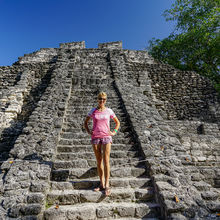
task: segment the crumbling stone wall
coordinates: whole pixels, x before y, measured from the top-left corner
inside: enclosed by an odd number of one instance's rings
[[[45,91],[36,106],[29,119],[23,132],[16,141],[16,143],[11,153],[14,157],[22,159],[27,158],[32,159],[36,158],[47,159],[51,159],[54,153],[56,145],[56,142],[49,143],[50,138],[57,140],[60,128],[62,124],[62,118],[64,114],[66,102],[67,102],[71,85],[72,78],[71,73],[66,71],[64,75],[64,73],[66,64],[61,61],[52,69],[54,69],[51,74],[51,78],[50,83],[45,90]],[[30,136],[30,140],[26,140],[28,136]],[[27,147],[23,144],[26,143]]]
[[[6,66],[1,66],[0,69],[0,94],[2,94],[2,91],[9,88],[10,86],[14,86],[15,83],[19,80],[21,73],[18,68],[14,67]]]
[[[40,50],[30,54],[26,54],[22,57],[19,57],[19,64],[30,63],[48,62],[54,62],[56,60],[57,52],[58,49],[56,48],[41,48]]]
[[[114,74],[117,81],[117,87],[125,104],[125,107],[131,120],[131,125],[134,129],[134,133],[140,144],[140,148],[147,161],[153,180],[155,187],[157,200],[160,204],[164,219],[191,219],[197,218],[202,219],[217,218],[216,214],[211,214],[208,212],[218,212],[219,208],[219,197],[220,193],[219,189],[219,154],[218,147],[220,143],[218,124],[205,124],[200,121],[179,121],[166,121],[162,119],[163,113],[159,114],[156,107],[160,106],[161,102],[154,99],[154,94],[149,92],[154,90],[149,88],[154,86],[151,80],[146,84],[142,84],[138,82],[141,73],[147,78],[149,72],[144,69],[142,65],[127,63],[118,51],[111,54],[111,63]],[[126,80],[123,76],[128,71],[129,76]],[[198,130],[201,124],[203,124],[202,131]],[[199,134],[204,131],[203,135]]]
[[[51,78],[51,82],[47,87],[36,107],[29,118],[22,132],[16,140],[12,150],[10,152],[8,160],[4,162],[0,169],[3,171],[1,184],[3,189],[2,196],[4,197],[3,206],[4,210],[9,210],[8,216],[16,218],[22,215],[32,216],[42,214],[42,208],[45,204],[45,193],[49,188],[49,183],[51,166],[50,162],[55,154],[56,146],[58,140],[64,114],[66,103],[68,99],[72,79],[68,72],[62,74],[65,69],[65,63],[60,62],[52,73]],[[9,162],[13,160],[13,164]],[[6,215],[6,212],[1,215]],[[16,172],[18,174],[14,176]]]
[[[8,153],[13,146],[16,139],[21,133],[23,128],[25,127],[30,115],[35,108],[37,103],[44,92],[50,81],[51,75],[51,71],[53,64],[50,65],[46,63],[30,64],[28,63],[24,64],[20,64],[18,63],[12,66],[19,72],[22,72],[19,79],[14,86],[11,86],[4,90],[4,94],[1,99],[1,107],[0,114],[1,118],[0,125],[1,127],[0,132],[1,136],[0,151],[0,158],[3,159],[9,157]]]
[[[62,43],[60,44],[60,48],[67,49],[84,49],[85,47],[85,41],[80,41],[82,42],[76,42],[66,43]]]
[[[186,119],[191,120],[197,119],[210,122],[215,122],[219,121],[219,109],[216,113],[216,107],[218,107],[219,100],[217,94],[212,85],[208,79],[199,75],[194,72],[190,71],[180,71],[170,66],[162,64],[156,64],[148,67],[148,72],[149,70],[149,75],[153,83],[152,84],[153,91],[160,100],[164,101],[165,110],[169,119],[173,119],[184,120]]]
[[[118,42],[113,42],[107,43],[109,42],[105,43],[99,43],[98,46],[99,49],[112,49],[110,50],[115,49],[122,49],[122,42],[120,41],[116,41]]]
[[[220,162],[219,164],[220,159],[219,142],[220,138],[218,125],[216,124],[205,123],[201,123],[201,121],[182,121],[177,123],[177,121],[168,121],[167,123],[173,128],[174,132],[179,138],[180,141],[190,156],[185,162],[184,165],[191,166],[191,170],[193,170],[191,178],[193,181],[197,181],[201,180],[205,182],[215,188],[220,188],[220,177],[219,173],[220,169]]]
[[[124,58],[126,62],[127,66],[128,65],[131,63],[132,65],[139,64],[137,65],[142,64],[148,65],[146,64],[151,64],[158,63],[146,52],[148,51],[144,51],[128,50],[123,50]]]
[[[218,122],[220,119],[220,115],[219,98],[211,82],[206,78],[199,75],[194,72],[190,71],[180,71],[171,66],[155,62],[151,64],[143,63],[143,65],[139,62],[133,62],[128,60],[126,67],[127,72],[135,72],[132,70],[136,70],[134,77],[138,82],[138,75],[137,71],[147,72],[150,79],[152,87],[152,91],[157,99],[161,101],[161,104],[157,105],[158,110],[165,113],[163,116],[165,119],[190,120],[200,120],[210,122]]]

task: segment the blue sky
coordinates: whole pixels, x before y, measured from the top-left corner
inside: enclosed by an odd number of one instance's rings
[[[0,0],[0,66],[10,65],[17,61],[18,57],[28,53],[31,53],[42,48],[53,48],[59,47],[59,43],[85,40],[86,48],[97,48],[98,43],[122,40],[124,49],[143,50],[147,47],[148,41],[154,37],[161,39],[168,36],[174,30],[174,24],[171,22],[166,22],[162,14],[165,9],[169,9],[174,0]]]

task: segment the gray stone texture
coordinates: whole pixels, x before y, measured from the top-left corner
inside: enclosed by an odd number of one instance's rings
[[[78,42],[64,43],[60,43],[60,48],[67,49],[84,49],[85,47],[85,41],[80,41],[82,42]]]
[[[101,49],[111,49],[109,50],[116,49],[122,49],[122,42],[120,41],[116,41],[118,42],[114,42],[100,43],[98,44],[98,48]]]
[[[219,133],[220,119],[219,98],[209,80],[193,72],[177,70],[171,66],[157,62],[145,51],[123,50],[121,41],[98,44],[98,49],[85,49],[85,41],[80,42],[61,43],[59,48],[45,48],[20,58],[12,66],[0,67],[0,176],[0,219],[127,219],[217,219],[220,212],[220,137]],[[112,195],[106,198],[102,192],[95,192],[91,190],[99,184],[96,167],[96,163],[90,143],[90,138],[83,127],[83,121],[89,110],[96,105],[96,96],[101,91],[105,91],[108,95],[107,105],[114,110],[122,124],[118,133],[113,139],[111,158],[111,175],[110,182],[112,189]],[[113,122],[111,129],[115,128]]]

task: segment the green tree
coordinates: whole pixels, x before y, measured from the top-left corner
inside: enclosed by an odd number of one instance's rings
[[[175,30],[166,38],[161,40],[153,38],[149,43],[148,49],[150,54],[155,58],[165,63],[171,64],[177,68],[184,70],[193,70],[211,79],[220,93],[220,76],[219,72],[220,68],[220,35],[219,31],[220,23],[220,0],[176,0],[174,4],[172,4],[171,9],[165,11],[164,16],[168,22],[171,20],[176,22]]]

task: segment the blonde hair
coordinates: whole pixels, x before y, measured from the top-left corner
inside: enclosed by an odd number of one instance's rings
[[[105,92],[101,92],[98,94],[98,98],[103,97],[103,96],[106,97],[107,100],[107,94]]]

